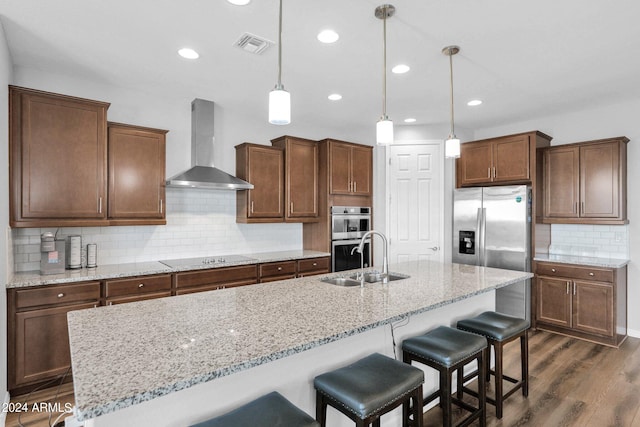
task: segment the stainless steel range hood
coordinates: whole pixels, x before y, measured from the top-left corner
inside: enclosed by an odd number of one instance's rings
[[[215,167],[213,160],[215,139],[214,134],[214,102],[195,98],[191,105],[191,161],[192,167],[186,171],[169,178],[166,182],[167,187],[208,189],[221,190],[235,190],[254,189],[253,185],[227,173]]]

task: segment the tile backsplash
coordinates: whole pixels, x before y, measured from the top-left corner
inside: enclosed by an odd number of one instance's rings
[[[84,266],[87,243],[96,243],[98,248],[97,259],[99,265],[152,261],[166,259],[293,250],[302,250],[302,224],[236,224],[236,191],[231,191],[166,188],[167,224],[163,226],[70,227],[64,228],[13,228],[8,239],[13,249],[13,266],[15,272],[40,270],[40,235],[45,231],[57,232],[58,239],[73,235],[82,235],[83,259]]]
[[[623,225],[609,226],[603,225],[551,224],[551,244],[548,251],[553,254],[608,258],[623,259],[629,259],[629,225]]]

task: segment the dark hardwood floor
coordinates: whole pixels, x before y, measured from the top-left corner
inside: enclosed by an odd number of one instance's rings
[[[611,348],[546,332],[530,332],[530,387],[529,396],[526,400],[519,391],[505,401],[503,420],[495,419],[495,407],[487,405],[487,426],[542,426],[546,427],[567,426],[575,427],[640,426],[640,339],[628,338],[619,349]],[[519,349],[517,342],[506,345],[505,358],[505,372],[513,376],[519,376]],[[48,413],[23,413],[21,420],[24,427],[48,427]],[[55,395],[57,386],[32,394],[29,403],[50,401]],[[441,413],[437,407],[425,413],[425,427],[441,425]],[[60,406],[73,401],[73,392],[70,384],[62,385],[57,401],[61,402]],[[19,427],[17,414],[8,413],[6,427]],[[27,396],[17,396],[11,402],[24,402]],[[59,415],[53,414],[52,421]]]

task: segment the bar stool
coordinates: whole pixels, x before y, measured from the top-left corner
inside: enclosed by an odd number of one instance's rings
[[[376,427],[380,427],[380,416],[387,413],[401,405],[403,406],[403,427],[409,426],[422,427],[422,385],[424,381],[424,371],[378,353],[374,353],[347,366],[317,376],[314,380],[316,392],[316,419],[322,427],[326,427],[326,413],[328,404],[355,421],[357,427],[364,427],[372,424]]]
[[[319,425],[313,418],[303,411],[298,408],[277,392],[272,392],[235,409],[221,416],[194,425],[191,427],[318,427]]]
[[[449,427],[453,425],[452,414],[452,403],[470,412],[467,416],[456,425],[469,425],[473,420],[478,419],[481,426],[486,426],[485,401],[485,387],[484,376],[487,341],[483,337],[445,326],[441,326],[425,334],[404,340],[402,344],[403,356],[403,361],[410,364],[414,361],[421,363],[439,371],[440,381],[439,389],[424,399],[424,406],[439,397],[443,413],[443,426]],[[461,393],[452,398],[452,373],[458,370],[458,389],[462,389],[462,372],[465,365],[477,360],[480,377],[479,392],[474,396],[478,398],[478,407],[474,407],[463,401]]]
[[[489,349],[493,346],[495,358],[495,370],[490,370],[490,349],[486,361],[486,378],[489,383],[491,374],[494,374],[496,380],[495,391],[495,399],[487,397],[487,401],[496,407],[496,418],[501,419],[503,415],[503,401],[520,388],[524,397],[528,397],[528,339],[527,332],[530,326],[527,320],[491,311],[487,311],[475,317],[458,321],[457,325],[458,329],[478,334],[484,336],[489,344]],[[520,338],[521,356],[521,380],[503,374],[503,345]],[[503,389],[503,379],[515,385],[505,393]],[[476,373],[468,375],[465,380],[474,376]]]

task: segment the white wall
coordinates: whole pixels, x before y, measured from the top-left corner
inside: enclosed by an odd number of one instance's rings
[[[0,172],[0,206],[8,207],[8,131],[8,84],[12,84],[12,62],[1,21],[0,23],[0,130]],[[6,291],[1,288],[0,297],[0,401],[5,398],[7,391],[7,373],[5,368],[7,363],[6,333],[7,329],[6,324],[7,315],[6,310]],[[0,280],[6,284],[10,273],[9,268],[9,231],[8,227],[9,221],[9,213],[8,208],[0,209],[0,247]],[[4,425],[4,410],[0,415],[0,425]]]
[[[480,129],[475,132],[474,139],[479,139],[534,130],[538,130],[553,137],[552,145],[562,144],[620,136],[629,137],[628,150],[628,195],[627,199],[629,224],[628,229],[629,257],[631,261],[628,266],[628,322],[630,335],[640,337],[640,312],[635,305],[640,298],[640,202],[635,185],[640,181],[640,128],[637,121],[640,114],[640,100],[610,105],[597,105],[583,110],[534,119],[499,127]],[[552,235],[552,243],[564,241],[564,235],[556,236]],[[610,231],[624,233],[624,225]],[[551,231],[561,230],[566,231],[566,227],[555,228]]]

